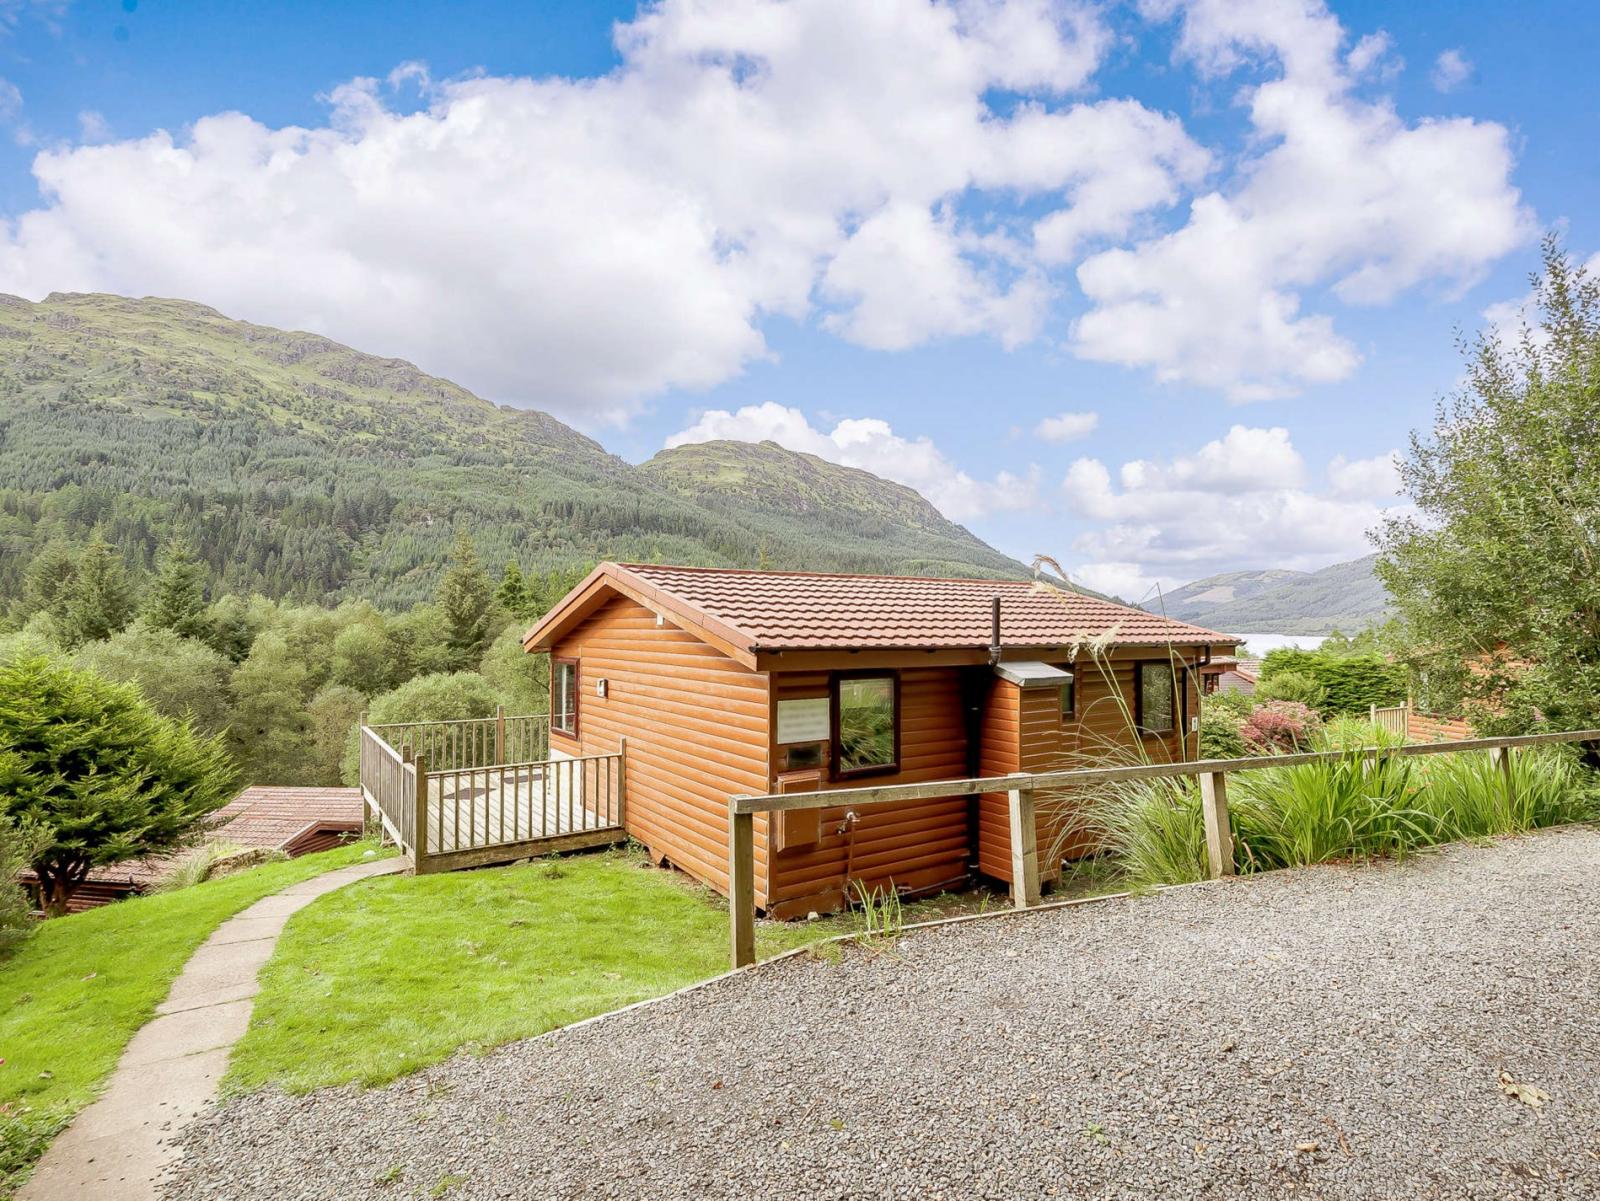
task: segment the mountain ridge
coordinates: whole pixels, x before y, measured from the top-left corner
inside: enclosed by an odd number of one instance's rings
[[[16,596],[29,558],[49,541],[80,542],[99,529],[137,567],[149,567],[159,543],[177,534],[195,542],[218,590],[327,602],[360,596],[388,606],[413,604],[430,594],[458,524],[471,530],[490,569],[514,557],[529,571],[568,572],[600,558],[894,573],[1024,576],[1029,570],[944,518],[914,490],[777,446],[682,447],[635,467],[548,413],[497,405],[402,359],[365,354],[317,334],[240,322],[193,301],[55,292],[43,302],[0,296],[0,594]],[[732,461],[744,460],[742,477],[726,478]]]
[[[1389,597],[1374,572],[1375,554],[1310,572],[1281,569],[1225,573],[1193,581],[1164,595],[1162,609],[1168,616],[1232,633],[1326,635],[1337,630],[1350,635],[1386,619]]]

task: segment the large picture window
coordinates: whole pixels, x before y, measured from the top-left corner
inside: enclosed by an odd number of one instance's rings
[[[889,772],[897,770],[899,757],[899,679],[894,672],[836,676],[833,681],[833,756],[835,777],[842,777]]]
[[[1176,728],[1176,691],[1172,666],[1166,661],[1137,663],[1135,681],[1136,723],[1142,733],[1156,735],[1172,733]]]
[[[579,687],[579,665],[576,659],[557,659],[552,662],[551,677],[550,730],[576,736],[578,731]]]

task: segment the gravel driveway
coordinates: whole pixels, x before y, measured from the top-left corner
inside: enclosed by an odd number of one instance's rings
[[[802,956],[589,1025],[448,1063],[380,1090],[243,1097],[193,1128],[167,1198],[283,1201],[302,1198],[909,1198],[1600,1197],[1600,831],[1575,829],[1372,867],[1315,869],[906,934],[890,954],[849,948],[836,964]]]

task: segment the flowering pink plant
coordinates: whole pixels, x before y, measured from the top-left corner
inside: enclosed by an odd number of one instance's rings
[[[1240,734],[1247,746],[1256,754],[1273,754],[1292,753],[1309,747],[1311,736],[1321,723],[1315,711],[1299,701],[1272,700],[1258,706],[1241,725]]]

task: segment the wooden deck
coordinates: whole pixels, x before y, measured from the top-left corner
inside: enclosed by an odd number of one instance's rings
[[[567,850],[576,845],[598,845],[625,839],[615,819],[605,784],[596,780],[596,773],[567,769],[561,763],[475,770],[429,776],[428,853],[430,858],[480,851],[502,853],[509,846],[534,846],[559,839]],[[546,853],[538,848],[523,853]]]
[[[482,757],[508,745],[501,726],[512,729],[528,719],[499,717],[481,722],[425,723],[407,727],[362,727],[362,794],[366,803],[380,815],[387,835],[400,845],[419,874],[508,862],[532,856],[624,842],[626,801],[625,746],[615,753],[508,763],[484,762]],[[439,769],[422,754],[412,759],[383,739],[399,728],[408,745],[437,745],[447,765]],[[473,754],[455,753],[464,746]]]

